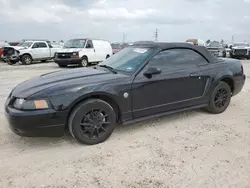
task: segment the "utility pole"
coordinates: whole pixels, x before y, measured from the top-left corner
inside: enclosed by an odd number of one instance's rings
[[[234,44],[234,35],[232,35],[232,44]]]
[[[155,36],[154,34],[155,38],[155,42],[159,41],[158,40],[158,29],[156,27]]]
[[[125,36],[126,38],[124,31],[123,33],[123,45],[125,42]]]

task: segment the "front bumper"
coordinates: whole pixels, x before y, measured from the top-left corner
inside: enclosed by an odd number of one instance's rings
[[[230,57],[235,58],[250,58],[250,54],[235,54],[231,52],[230,55]]]
[[[15,63],[19,61],[20,61],[20,57],[18,56],[8,56],[8,57],[1,55],[1,59],[5,62],[8,62]]]
[[[46,110],[28,111],[24,111],[18,110],[8,106],[6,106],[5,109],[5,114],[8,121],[10,127],[12,131],[18,135],[22,136],[33,137],[52,137],[63,136],[64,134],[65,127],[67,120],[67,113],[65,112],[57,112],[51,109]]]
[[[236,94],[240,93],[244,86],[246,78],[246,75],[241,75],[243,76],[236,77],[234,80],[234,87],[233,96],[238,95]]]
[[[68,58],[64,59],[54,58],[54,62],[61,65],[77,64],[81,63],[82,59],[80,58]]]

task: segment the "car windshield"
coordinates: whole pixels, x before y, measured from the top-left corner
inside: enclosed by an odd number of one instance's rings
[[[224,46],[220,43],[212,42],[214,43],[211,43],[207,46],[209,47],[220,48]]]
[[[243,43],[238,43],[234,44],[234,47],[249,47],[249,44]]]
[[[105,65],[113,68],[114,70],[123,72],[128,73],[132,73],[136,71],[142,64],[155,50],[155,48],[140,48],[132,47],[128,47],[126,48],[125,48],[118,53],[112,56],[106,60],[99,64],[100,66]]]
[[[24,42],[17,45],[18,46],[25,47],[29,48],[33,43],[34,42]]]
[[[82,39],[73,39],[68,41],[67,41],[64,46],[64,48],[84,48],[85,46],[85,44],[86,40]]]

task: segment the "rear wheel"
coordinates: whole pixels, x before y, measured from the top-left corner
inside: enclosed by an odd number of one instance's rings
[[[23,55],[21,58],[21,62],[26,65],[28,65],[32,63],[32,59],[30,55]]]
[[[88,59],[85,57],[83,57],[79,65],[81,67],[87,67],[88,65]]]
[[[214,89],[211,95],[209,105],[207,109],[210,112],[214,114],[218,114],[223,112],[226,110],[230,103],[231,99],[231,90],[230,86],[226,83],[224,82],[220,82]]]
[[[69,119],[69,129],[72,136],[82,144],[92,145],[100,143],[106,140],[112,133],[115,127],[116,123],[116,117],[115,112],[111,105],[99,99],[90,99],[83,102],[76,106],[72,112]]]

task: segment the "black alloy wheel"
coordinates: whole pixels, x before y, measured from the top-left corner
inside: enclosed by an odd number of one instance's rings
[[[209,106],[208,106],[207,110],[212,113],[214,114],[218,114],[224,112],[227,108],[229,106],[231,99],[231,95],[232,95],[230,86],[226,83],[224,82],[220,82],[214,89],[210,98]]]
[[[81,143],[91,145],[100,143],[107,139],[112,133],[115,127],[116,123],[116,118],[115,113],[113,109],[109,104],[104,101],[97,99],[91,99],[86,101],[79,104],[73,111],[69,119],[69,129],[72,136]]]
[[[224,107],[228,99],[228,91],[224,88],[222,88],[218,90],[215,96],[214,101],[216,108],[220,108]]]
[[[110,122],[108,121],[109,117],[109,114],[107,114],[101,109],[92,109],[91,111],[84,115],[84,116],[81,123],[80,123],[82,134],[87,137],[91,139],[98,138],[102,135],[107,131],[107,126],[109,126]]]

